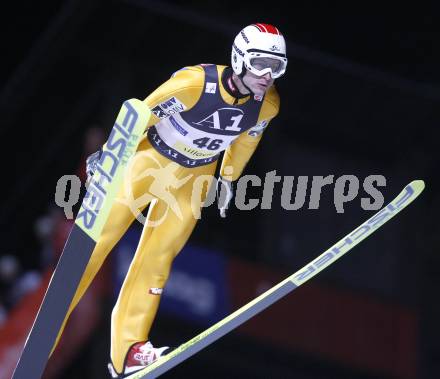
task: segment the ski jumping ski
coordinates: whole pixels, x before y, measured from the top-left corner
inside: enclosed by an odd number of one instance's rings
[[[122,184],[124,171],[129,159],[135,152],[147,125],[150,115],[150,111],[146,104],[137,99],[131,99],[124,102],[105,145],[95,173],[91,181],[64,248],[51,279],[33,326],[27,338],[24,348],[13,375],[13,379],[39,379],[42,375],[51,350],[75,292],[109,214],[111,206]]]
[[[335,262],[354,247],[373,233],[401,211],[420,195],[425,186],[423,180],[414,180],[390,203],[315,259],[301,269],[222,320],[218,322],[203,332],[145,368],[127,377],[129,379],[156,378],[190,357],[233,330],[312,278],[327,267]]]

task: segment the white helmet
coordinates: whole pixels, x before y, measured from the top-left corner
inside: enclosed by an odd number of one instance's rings
[[[234,40],[231,57],[231,62],[233,70],[237,75],[242,76],[246,73],[243,67],[259,77],[270,71],[272,78],[278,78],[284,74],[287,66],[286,47],[284,38],[277,28],[268,24],[257,23],[248,26],[241,30]]]

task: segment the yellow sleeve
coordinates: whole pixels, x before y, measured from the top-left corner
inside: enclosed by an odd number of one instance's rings
[[[234,181],[240,177],[246,165],[255,151],[262,137],[263,132],[269,123],[279,112],[279,97],[274,85],[268,91],[266,95],[262,106],[260,112],[257,125],[243,133],[225,150],[220,171],[220,175],[229,178]],[[232,173],[231,175],[229,169],[225,171],[225,167],[232,166]]]
[[[172,77],[160,86],[147,97],[144,101],[152,111],[147,127],[154,125],[160,121],[161,111],[160,105],[165,104],[171,100],[184,110],[189,110],[197,103],[202,93],[204,85],[204,78],[205,74],[203,68],[199,66],[188,66],[174,73]]]

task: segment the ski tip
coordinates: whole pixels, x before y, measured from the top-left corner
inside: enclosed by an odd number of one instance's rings
[[[143,101],[136,98],[130,98],[132,99],[125,100],[124,103],[126,106],[131,105],[134,109],[135,107],[138,111],[142,111],[148,113],[150,110],[146,103]]]
[[[413,187],[416,190],[420,192],[424,190],[425,186],[425,182],[424,181],[419,179],[420,180],[413,180],[409,185]]]

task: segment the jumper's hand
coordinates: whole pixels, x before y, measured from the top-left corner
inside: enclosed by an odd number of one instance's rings
[[[102,150],[100,149],[94,153],[89,156],[86,160],[86,165],[87,181],[91,181],[90,180],[96,170],[96,167],[102,154]]]
[[[220,212],[220,216],[224,218],[227,214],[227,210],[232,199],[234,194],[233,182],[225,179],[219,176],[217,183],[217,189],[218,205]]]

